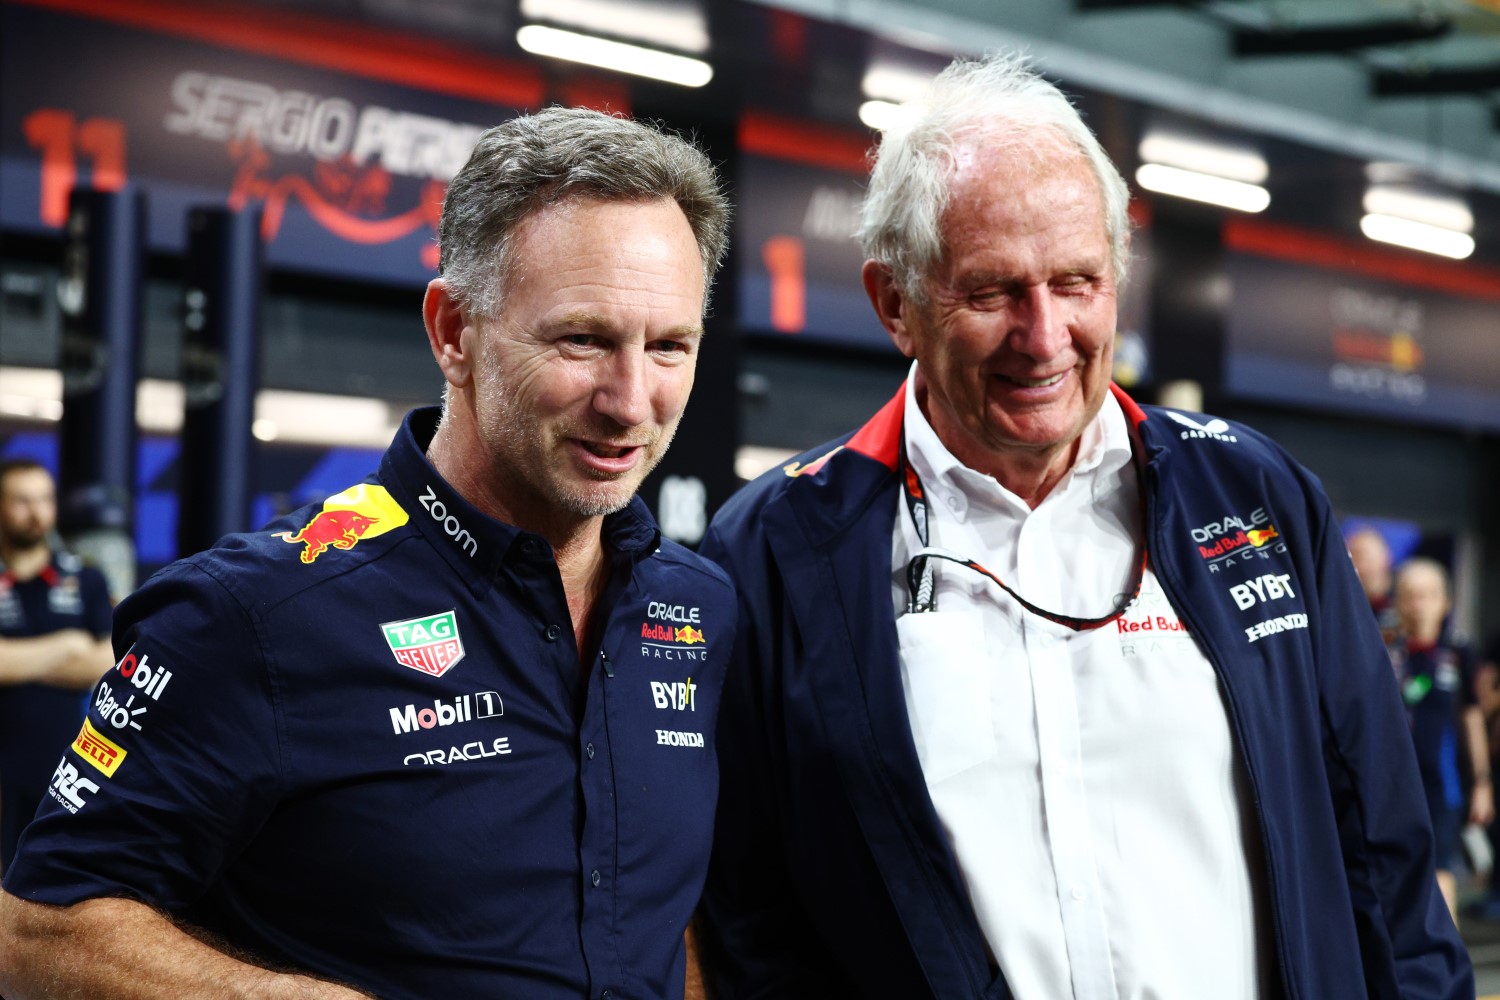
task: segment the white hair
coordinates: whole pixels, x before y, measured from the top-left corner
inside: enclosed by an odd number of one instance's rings
[[[1039,158],[1068,150],[1086,159],[1099,182],[1116,283],[1123,285],[1127,276],[1129,252],[1128,186],[1065,94],[1033,70],[1024,55],[991,54],[980,60],[956,60],[935,78],[926,96],[906,106],[909,113],[883,133],[862,210],[858,237],[866,256],[890,268],[899,287],[918,301],[924,300],[922,284],[941,260],[944,250],[940,221],[949,203],[951,182],[960,148],[978,139],[1000,148],[1033,152]]]

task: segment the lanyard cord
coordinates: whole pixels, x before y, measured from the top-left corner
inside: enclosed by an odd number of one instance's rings
[[[977,562],[946,549],[929,544],[929,525],[927,503],[919,475],[908,459],[905,434],[903,430],[899,459],[899,472],[906,507],[922,548],[910,559],[907,567],[908,613],[928,612],[936,609],[933,559],[939,559],[955,563],[981,574],[992,581],[1026,610],[1042,618],[1078,631],[1086,631],[1098,628],[1120,617],[1140,593],[1147,561],[1147,549],[1143,540],[1132,584],[1117,606],[1108,614],[1095,618],[1085,618],[1049,611],[1026,600],[997,576]],[[1139,448],[1132,434],[1132,461],[1136,463],[1137,485],[1142,494],[1140,508],[1144,519],[1144,470],[1140,468]]]

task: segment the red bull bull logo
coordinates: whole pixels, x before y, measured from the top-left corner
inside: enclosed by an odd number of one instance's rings
[[[706,643],[706,639],[702,631],[690,625],[676,627],[649,622],[643,622],[641,628],[641,638],[688,645]]]
[[[841,445],[805,465],[795,461],[783,466],[783,471],[787,477],[809,476],[817,474],[830,459],[845,447]]]
[[[310,564],[329,547],[347,550],[353,547],[371,526],[378,523],[377,519],[346,510],[320,511],[300,532],[285,539],[292,543],[303,543],[305,547],[300,556],[302,562]]]
[[[300,561],[309,565],[330,548],[350,550],[364,538],[374,537],[405,524],[408,519],[407,514],[383,487],[367,484],[361,484],[326,500],[323,507],[299,532],[279,532],[276,536],[289,543],[303,545]]]
[[[1258,548],[1262,547],[1275,538],[1280,537],[1274,526],[1272,525],[1263,530],[1251,530],[1246,533],[1249,541],[1254,547]]]

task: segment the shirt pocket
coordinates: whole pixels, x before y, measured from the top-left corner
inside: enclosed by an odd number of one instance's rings
[[[915,746],[927,781],[931,783],[957,773],[989,758],[995,751],[992,718],[990,682],[982,614],[974,611],[933,612],[903,614],[897,621],[903,687]]]

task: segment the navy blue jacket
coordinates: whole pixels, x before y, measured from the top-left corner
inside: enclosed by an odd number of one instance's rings
[[[720,998],[1008,998],[1012,994],[992,962],[926,788],[905,712],[891,589],[891,552],[904,389],[862,429],[762,477],[735,496],[715,517],[701,551],[727,568],[741,595],[739,634],[719,728],[722,784],[713,862],[702,908],[704,953]],[[1386,655],[1320,484],[1273,443],[1243,426],[1139,407],[1116,391],[1145,451],[1149,555],[1160,584],[1218,673],[1254,803],[1249,845],[1263,855],[1269,927],[1284,993],[1293,1000],[1473,998],[1470,963],[1433,882],[1431,834],[1401,704]],[[1289,574],[1293,596],[1243,590],[1267,573]]]
[[[490,519],[453,492],[423,457],[437,414],[429,409],[410,416],[374,478],[253,534],[232,537],[159,573],[119,607],[114,638],[120,663],[100,681],[85,728],[61,754],[48,799],[5,877],[8,892],[61,906],[100,895],[134,897],[214,932],[260,960],[355,984],[387,1000],[471,998],[681,998],[685,971],[683,936],[706,874],[717,782],[712,729],[736,616],[732,589],[721,570],[662,537],[640,500],[603,521],[611,574],[598,603],[592,664],[582,670],[558,567],[543,537]]]

